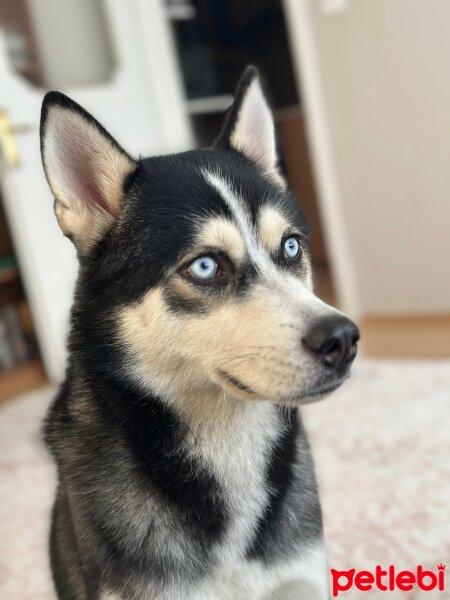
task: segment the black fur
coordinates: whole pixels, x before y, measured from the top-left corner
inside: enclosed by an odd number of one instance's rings
[[[60,488],[54,511],[54,524],[58,522],[59,514],[64,512],[64,544],[68,546],[68,552],[81,561],[84,578],[101,570],[108,581],[119,583],[133,576],[137,585],[145,571],[163,583],[182,576],[184,581],[200,577],[210,565],[210,545],[219,541],[227,522],[227,510],[222,501],[220,486],[212,474],[183,451],[184,427],[172,412],[157,399],[136,390],[112,374],[107,377],[96,372],[95,378],[84,378],[84,393],[95,399],[95,407],[89,407],[80,417],[73,414],[74,399],[65,383],[50,410],[45,429],[45,437],[59,466]],[[192,555],[180,564],[175,556],[160,557],[152,551],[151,541],[155,533],[155,520],[145,510],[146,495],[156,493],[171,514],[175,524],[190,539]],[[59,574],[65,567],[58,558],[57,534],[54,526],[52,536],[52,565],[58,588],[61,578]],[[132,530],[124,513],[142,511],[143,530],[138,534]],[[73,541],[81,536],[85,544],[80,557],[80,549]],[[80,496],[73,495],[69,511],[67,490],[70,494],[79,489]],[[136,493],[131,499],[126,496],[138,484]],[[74,533],[73,514],[77,520]]]
[[[288,557],[299,540],[306,544],[312,543],[320,537],[322,530],[322,518],[320,506],[318,501],[312,502],[307,500],[308,496],[317,499],[317,487],[313,477],[298,478],[294,471],[295,465],[301,464],[303,472],[313,473],[313,466],[310,456],[307,439],[296,408],[280,412],[285,425],[285,430],[277,445],[272,450],[272,454],[267,473],[267,485],[270,492],[270,501],[259,521],[257,534],[248,552],[248,557],[270,563],[274,556]],[[288,532],[282,527],[282,523],[288,518],[285,513],[287,505],[292,505],[287,501],[289,495],[295,495],[300,506],[299,499],[304,496],[304,500],[294,520],[290,515],[290,526]]]

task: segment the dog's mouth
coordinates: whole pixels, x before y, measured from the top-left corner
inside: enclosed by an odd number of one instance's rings
[[[233,392],[238,394],[240,396],[252,397],[253,398],[257,397],[257,393],[249,386],[244,383],[234,376],[227,372],[221,369],[218,369],[217,373],[222,383]]]
[[[305,394],[304,395],[305,398],[312,398],[329,394],[333,392],[339,388],[343,382],[343,380],[339,380],[339,381],[327,386],[322,387],[312,391]]]
[[[326,385],[319,386],[314,388],[310,391],[304,392],[298,400],[302,403],[306,404],[315,402],[332,393],[337,390],[348,377],[348,376],[340,378]]]
[[[316,402],[337,390],[348,377],[348,376],[336,380],[325,385],[321,385],[297,395],[291,395],[285,398],[281,397],[275,398],[276,402],[282,404],[306,404]],[[226,371],[219,369],[216,373],[218,378],[225,389],[227,389],[236,396],[253,399],[257,398],[264,399],[262,395],[257,393],[254,389]]]
[[[340,387],[347,377],[345,377],[328,384],[315,387],[310,390],[300,392],[297,394],[290,394],[289,396],[277,398],[280,404],[295,405],[301,405],[314,403],[319,401],[335,391]]]

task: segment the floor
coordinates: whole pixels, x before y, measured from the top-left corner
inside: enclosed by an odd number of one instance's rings
[[[10,371],[0,373],[0,403],[8,400],[18,395],[34,389],[41,388],[47,381],[47,377],[42,363],[39,359],[35,359]]]
[[[353,378],[332,397],[322,403],[303,408],[303,413],[316,460],[321,492],[330,565],[337,569],[371,569],[377,564],[411,569],[421,564],[434,570],[439,562],[450,564],[450,361],[385,361],[360,359],[355,366]],[[46,388],[0,405],[0,487],[2,494],[0,509],[0,598],[7,600],[49,600],[53,598],[46,551],[49,514],[55,483],[54,468],[42,445],[39,428],[53,390]],[[404,600],[446,600],[450,593],[418,592],[389,593],[348,591],[339,596],[345,600],[396,598]]]

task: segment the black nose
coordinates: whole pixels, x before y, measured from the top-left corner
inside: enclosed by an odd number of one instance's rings
[[[357,352],[357,343],[360,337],[359,331],[356,325],[344,316],[338,315],[317,321],[303,339],[304,344],[314,353],[324,366],[337,371],[344,371],[351,363],[355,357]]]

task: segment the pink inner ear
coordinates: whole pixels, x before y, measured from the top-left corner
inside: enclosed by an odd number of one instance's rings
[[[66,161],[64,172],[68,178],[66,184],[72,191],[78,199],[85,203],[89,210],[100,210],[113,217],[117,217],[117,213],[101,191],[98,180],[103,175],[100,171],[102,165],[96,163],[95,158],[96,153],[89,143],[81,146],[77,139],[70,148],[65,148],[64,157],[60,157]]]
[[[117,215],[117,211],[115,211],[111,205],[107,203],[97,188],[93,185],[86,185],[86,193],[91,203],[101,208],[105,212],[109,214],[114,217],[118,216]]]
[[[243,100],[238,117],[237,123],[230,142],[251,159],[258,163],[263,167],[269,169],[273,169],[276,164],[276,157],[274,127],[272,115],[263,94],[258,80],[256,78],[250,85]]]

